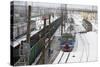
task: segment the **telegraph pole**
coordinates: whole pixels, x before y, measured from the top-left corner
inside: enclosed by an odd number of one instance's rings
[[[61,12],[61,21],[62,19],[61,26],[61,36],[63,33],[63,10],[61,10],[62,14]]]
[[[30,31],[31,19],[31,6],[29,4],[28,9],[28,19],[27,28],[27,32],[26,43],[23,43],[24,47],[23,45],[24,49],[25,56],[26,58],[25,57],[26,60],[26,65],[29,65],[29,61],[30,49],[30,37],[31,29]]]
[[[30,30],[31,18],[31,6],[29,4],[28,9],[28,17],[27,30],[27,43],[30,43],[30,34],[31,30]]]
[[[43,42],[42,55],[42,64],[45,64],[45,36],[46,24],[46,17],[45,16],[43,17],[44,23],[44,29],[43,33],[44,35]]]
[[[49,38],[48,45],[49,50],[48,55],[50,60],[50,54],[51,50],[50,45],[50,37],[47,38]],[[49,30],[50,30],[51,18],[51,13],[49,16]],[[49,31],[49,37],[51,35]]]

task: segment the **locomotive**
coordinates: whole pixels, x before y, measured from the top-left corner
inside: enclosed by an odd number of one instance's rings
[[[71,52],[73,50],[75,41],[75,35],[73,35],[69,33],[65,33],[61,36],[60,41],[60,47],[62,51],[67,52]]]
[[[63,33],[60,38],[59,41],[60,39],[60,47],[62,51],[67,52],[71,52],[73,50],[75,41],[75,31],[74,24],[75,26],[74,19],[72,18],[68,18],[70,19],[69,24],[70,24],[67,29],[67,33]],[[73,33],[73,31],[74,31],[74,32]]]

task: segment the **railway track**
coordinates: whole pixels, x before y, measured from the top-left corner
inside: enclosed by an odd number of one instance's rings
[[[86,53],[87,60],[85,61],[88,61],[89,53],[89,43],[87,38],[86,37],[85,33],[82,34],[84,35],[80,34],[79,33],[80,39],[83,44],[82,43],[83,47],[82,54],[80,58],[80,62],[82,62],[83,54],[84,56],[84,51],[87,50]],[[82,28],[77,28],[80,29]],[[87,47],[86,48],[86,46],[87,46]]]
[[[49,26],[47,26],[41,30],[39,32],[35,33],[35,35],[34,35],[30,38],[30,46],[31,48],[30,49],[31,49],[30,57],[31,59],[30,59],[30,64],[32,64],[35,61],[35,58],[38,56],[38,54],[41,52],[42,49],[42,46],[41,43],[44,40],[44,38],[46,39],[46,38],[51,38],[59,26],[60,26],[60,23],[62,20],[61,20],[61,17],[58,18],[59,18],[52,22]],[[20,59],[20,56],[19,56],[19,45],[21,45],[21,44],[18,44],[16,47],[13,47],[11,46],[12,50],[11,50],[12,51],[11,54],[12,54],[12,56],[14,56],[12,57],[13,58],[14,63],[16,63]],[[40,39],[40,35],[41,35],[41,39]],[[15,58],[18,57],[18,59]],[[26,41],[26,40],[23,40]],[[18,47],[16,48],[16,47]],[[14,57],[14,58],[13,57]]]
[[[88,51],[86,51],[87,55],[86,53],[87,57],[87,60],[85,61],[88,61],[89,55],[89,43],[85,35],[84,36],[83,35],[84,39],[81,39],[87,43],[84,45],[84,49]],[[81,38],[83,37],[81,36],[80,34]],[[86,46],[87,46],[87,47],[86,48]],[[81,61],[82,61],[82,60],[81,59]]]
[[[54,64],[56,64],[67,63],[68,60],[71,52],[64,52],[61,50],[53,63]]]
[[[83,54],[84,56],[84,51],[87,50],[85,53],[86,53],[86,61],[88,61],[89,53],[89,43],[86,37],[87,36],[83,34],[85,33],[81,33],[80,35],[79,33],[79,37],[81,41],[83,46],[82,53],[80,57],[80,61],[78,62],[82,62]],[[54,64],[67,63],[69,58],[71,54],[71,52],[66,52],[60,51],[58,55],[53,63]],[[77,30],[81,29],[82,28],[78,28]]]

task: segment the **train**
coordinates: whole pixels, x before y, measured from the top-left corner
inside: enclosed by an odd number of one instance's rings
[[[40,34],[41,36],[39,39],[37,39],[37,42],[35,41],[36,40],[36,38],[33,38],[33,40],[32,40],[33,42],[31,42],[30,46],[33,46],[31,47],[30,61],[29,61],[29,64],[32,64],[35,61],[36,57],[38,56],[42,49],[43,48],[43,40],[47,38],[51,38],[56,30],[57,30],[57,28],[60,26],[60,22],[61,22],[61,17],[56,20],[53,22],[49,26],[46,26],[46,28],[44,28],[41,31],[39,31],[39,33],[36,34],[38,38]],[[33,43],[35,43],[33,44]],[[34,37],[34,36],[33,36]],[[41,38],[41,39],[40,39]],[[35,40],[34,39],[35,39]]]
[[[92,26],[91,21],[90,23],[87,19],[83,19],[82,22],[82,26],[84,27],[85,31],[81,31],[80,33],[86,33],[92,31]]]
[[[51,38],[52,37],[54,33],[60,25],[61,23],[60,24],[61,20],[62,22],[61,17],[60,17],[54,21],[49,25],[42,29],[31,37],[30,38],[30,50],[31,48],[29,59],[29,63],[30,65],[34,62],[36,58],[39,54],[41,51],[43,47],[43,40],[46,38]],[[21,44],[19,44],[15,47],[12,47],[11,45],[11,62],[12,64],[10,65],[14,65],[20,58],[19,52],[19,48]],[[25,39],[25,41],[26,41],[26,40]]]
[[[69,33],[64,33],[59,40],[60,40],[60,47],[62,51],[67,52],[71,52],[73,50],[75,41],[75,35],[73,35]]]
[[[70,19],[69,24],[70,24],[67,29],[67,32],[62,34],[59,40],[60,40],[60,47],[62,51],[67,52],[72,52],[73,48],[74,48],[75,38],[75,31],[74,24],[75,26],[74,19],[72,18],[72,17],[68,19]],[[74,31],[74,32],[73,33],[73,31]]]

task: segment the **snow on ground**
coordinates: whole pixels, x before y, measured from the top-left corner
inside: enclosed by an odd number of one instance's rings
[[[88,32],[86,35],[86,40],[88,41],[89,45],[89,52],[88,61],[96,61],[97,60],[97,56],[98,48],[97,50],[98,46],[97,45],[98,41],[97,43],[98,39],[97,41],[98,37],[96,32]]]
[[[67,63],[74,62],[81,62],[96,61],[97,59],[97,51],[98,53],[97,48],[98,48],[97,43],[97,39],[98,37],[96,32],[92,31],[91,32],[83,33],[82,34],[78,33],[76,35],[76,39],[75,46],[72,52],[71,52],[68,60]],[[68,56],[68,52],[64,52],[64,54],[61,50],[58,55],[54,61],[53,63],[57,63],[55,64],[60,63],[65,63],[66,59]],[[81,19],[79,15],[79,17],[75,17],[77,15],[74,15],[74,17],[75,24],[79,25],[74,27],[76,27],[75,30],[76,28],[76,32],[84,31],[85,30],[83,26],[82,25],[82,17]],[[95,24],[91,24],[93,25],[93,29],[97,29],[96,25]]]
[[[37,17],[33,19],[36,21],[36,29],[38,30],[43,28],[44,20],[43,21],[42,17]],[[51,23],[57,19],[58,17],[59,16],[52,17],[51,15]],[[49,25],[49,19],[46,20],[46,25]]]
[[[68,64],[70,62],[80,62],[81,59],[80,58],[82,57],[82,53],[84,50],[84,48],[82,47],[84,47],[82,42],[78,34],[77,36],[76,34],[77,38],[76,41],[77,39],[77,44],[75,45],[79,46],[76,48],[78,49],[72,52],[71,53],[68,60]],[[73,58],[73,56],[74,56],[74,57]]]
[[[76,51],[73,52],[72,51],[68,60],[68,62],[81,62],[92,61],[96,61],[97,59],[97,51],[98,53],[97,48],[97,33],[92,31],[93,32],[89,32],[82,34],[78,34],[77,32],[76,37],[76,41],[79,41],[77,42],[77,46],[78,46]],[[80,30],[80,31],[85,29],[80,25],[78,28],[79,28],[78,31]],[[79,21],[74,21],[77,22]],[[77,31],[77,30],[76,29],[76,31]],[[76,57],[73,57],[74,56]]]
[[[12,46],[15,47],[21,43],[21,41],[27,40],[26,39],[26,35],[23,36],[15,41],[14,41]],[[32,31],[30,35],[31,36],[32,36],[38,32],[38,30],[34,31]]]
[[[53,64],[57,64],[62,56],[63,52],[64,51],[60,51],[58,55],[54,61]]]
[[[68,52],[64,52],[64,53],[59,63],[59,64],[64,63],[66,63],[66,59],[67,59],[69,53]]]

